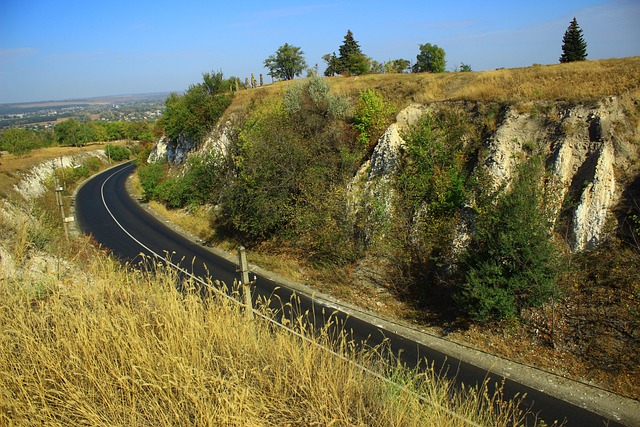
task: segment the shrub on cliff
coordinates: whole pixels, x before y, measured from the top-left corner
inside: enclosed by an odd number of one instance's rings
[[[231,102],[231,96],[228,91],[231,86],[230,80],[225,80],[221,71],[216,73],[203,73],[203,82],[191,85],[184,95],[173,93],[165,100],[165,111],[160,121],[164,127],[165,135],[171,139],[176,139],[181,133],[197,142],[201,140],[216,122]]]
[[[467,275],[457,298],[464,310],[475,320],[484,321],[518,316],[521,308],[540,305],[553,295],[555,283],[560,271],[560,253],[552,239],[552,219],[548,210],[551,205],[545,182],[544,158],[535,157],[521,165],[510,190],[499,194],[496,205],[491,205],[478,215],[477,230],[463,263]]]

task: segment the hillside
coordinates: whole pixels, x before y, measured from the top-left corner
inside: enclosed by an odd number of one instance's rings
[[[153,163],[139,171],[143,193],[174,208],[187,207],[187,215],[201,237],[218,244],[241,242],[252,249],[262,265],[371,309],[495,353],[633,397],[640,398],[640,327],[640,243],[638,219],[640,212],[640,57],[471,73],[376,75],[285,82],[238,92],[213,131],[204,141],[162,139],[150,158],[169,158],[169,164]]]
[[[107,165],[103,146],[95,145],[89,149],[59,147],[33,150],[28,156],[3,155],[2,192],[0,196],[0,406],[0,425],[185,426],[280,426],[284,425],[457,426],[509,426],[523,419],[525,408],[518,409],[519,401],[502,401],[501,391],[491,392],[486,385],[459,391],[427,369],[417,374],[382,361],[377,352],[358,349],[324,329],[313,335],[299,318],[287,330],[273,326],[270,310],[262,307],[252,322],[234,300],[215,291],[217,284],[188,282],[177,292],[178,272],[159,266],[153,271],[133,270],[117,261],[87,236],[64,237],[54,190],[54,174],[61,186],[66,209],[77,184]]]

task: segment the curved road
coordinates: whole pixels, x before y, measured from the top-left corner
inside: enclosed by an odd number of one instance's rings
[[[324,313],[335,314],[357,342],[366,341],[372,347],[387,339],[391,350],[409,365],[424,364],[426,359],[435,369],[467,385],[481,383],[490,375],[492,383],[501,382],[503,377],[507,377],[504,390],[507,397],[527,393],[526,404],[550,425],[555,420],[566,420],[568,426],[638,425],[640,419],[623,414],[615,414],[607,407],[599,409],[600,415],[577,406],[583,404],[584,385],[569,382],[569,393],[575,389],[574,404],[546,393],[558,394],[562,391],[567,394],[567,380],[560,380],[560,385],[552,383],[553,375],[500,359],[376,317],[359,309],[341,304],[330,297],[314,295],[307,289],[292,283],[283,285],[272,280],[274,276],[255,267],[253,271],[258,273],[254,296],[277,295],[281,301],[289,301],[294,292],[300,303],[301,312],[315,313],[315,322],[323,322]],[[125,187],[126,180],[135,167],[130,163],[125,163],[97,175],[85,183],[77,192],[75,206],[76,220],[82,232],[93,235],[95,240],[126,262],[135,262],[143,258],[139,255],[169,257],[171,262],[201,278],[209,278],[231,284],[237,276],[234,258],[215,255],[211,250],[192,241],[175,232],[141,208],[127,193]],[[609,393],[599,390],[600,397],[609,397]],[[597,405],[598,401],[588,403]]]

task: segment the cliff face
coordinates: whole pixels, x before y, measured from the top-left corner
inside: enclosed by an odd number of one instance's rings
[[[484,142],[486,156],[480,159],[477,167],[484,168],[493,182],[494,188],[508,187],[518,163],[530,156],[532,151],[542,151],[553,178],[556,204],[554,210],[558,221],[562,215],[569,223],[569,244],[573,251],[595,248],[607,232],[605,226],[612,210],[634,173],[634,161],[638,156],[638,147],[634,142],[637,132],[627,119],[617,99],[612,97],[588,106],[582,105],[564,107],[560,105],[547,106],[546,111],[541,111],[534,105],[507,108],[494,131]],[[350,185],[351,197],[350,209],[353,215],[369,215],[367,223],[378,223],[367,212],[371,212],[371,201],[381,198],[388,201],[394,196],[389,183],[396,174],[398,162],[405,144],[400,131],[413,123],[428,109],[437,110],[445,103],[433,103],[428,106],[411,105],[398,114],[396,122],[390,126],[378,142],[369,161],[364,164]],[[468,237],[469,224],[460,224],[455,245],[462,246]],[[368,238],[373,241],[380,231],[368,226]],[[383,212],[387,220],[392,220],[388,202]]]
[[[571,250],[579,251],[597,246],[606,234],[606,225],[620,196],[638,172],[635,159],[639,158],[637,139],[638,130],[624,113],[625,109],[615,96],[587,105],[537,104],[505,106],[493,130],[482,143],[486,154],[480,158],[476,167],[483,168],[491,178],[494,188],[508,188],[518,164],[531,156],[533,151],[545,157],[554,182],[556,221],[561,220],[568,225],[568,237]],[[385,224],[393,220],[394,179],[397,175],[405,144],[402,134],[426,112],[450,107],[452,102],[435,102],[428,105],[413,104],[402,110],[377,143],[369,160],[363,164],[349,186],[349,215],[363,224],[367,241],[373,244],[384,232]],[[226,156],[236,137],[232,118],[223,123],[219,123],[199,149],[193,141],[181,137],[176,141],[161,139],[152,152],[149,161],[164,159],[171,163],[179,164],[185,161],[190,153],[216,151]],[[464,216],[456,232],[454,254],[463,248],[472,228],[473,212]]]

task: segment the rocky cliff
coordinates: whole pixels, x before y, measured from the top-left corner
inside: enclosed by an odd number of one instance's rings
[[[548,168],[554,178],[557,204],[554,208],[558,220],[562,219],[568,223],[568,242],[573,252],[596,247],[606,234],[607,221],[612,218],[611,212],[621,194],[637,173],[638,145],[637,141],[638,127],[625,115],[625,108],[615,96],[587,104],[569,105],[558,103],[533,103],[502,106],[502,112],[493,129],[483,142],[485,154],[476,167],[484,168],[493,181],[494,188],[508,187],[517,165],[535,151],[546,156]],[[452,102],[435,102],[428,105],[412,104],[400,111],[395,120],[379,139],[369,160],[364,163],[349,186],[349,210],[351,215],[364,220],[366,237],[371,243],[384,232],[384,224],[392,220],[393,181],[406,143],[401,135],[427,111],[451,106]],[[176,164],[184,162],[190,153],[214,150],[226,155],[235,137],[233,120],[227,118],[223,123],[219,123],[199,149],[193,141],[182,137],[175,141],[160,139],[148,161],[163,159]],[[471,227],[466,216],[466,222],[459,225],[456,246],[463,247]]]
[[[554,179],[557,204],[555,208],[557,217],[569,216],[569,243],[574,252],[594,247],[605,237],[607,220],[612,219],[611,210],[637,170],[638,146],[636,139],[638,129],[632,127],[616,97],[611,97],[592,104],[571,106],[546,105],[544,110],[534,105],[507,106],[495,130],[484,142],[487,154],[476,166],[486,169],[496,188],[509,185],[517,164],[530,155],[533,150],[542,150]],[[401,111],[396,120],[379,140],[369,161],[364,164],[351,184],[351,209],[353,213],[370,212],[370,202],[377,199],[390,200],[393,196],[389,183],[396,174],[398,161],[405,145],[401,131],[413,123],[428,109],[437,109],[448,103],[434,103],[427,106],[413,104]],[[368,229],[370,239],[380,230]],[[384,211],[390,221],[391,212],[387,205]],[[461,231],[458,241],[466,239]],[[369,223],[380,222],[369,217]],[[460,229],[469,230],[462,223]]]

